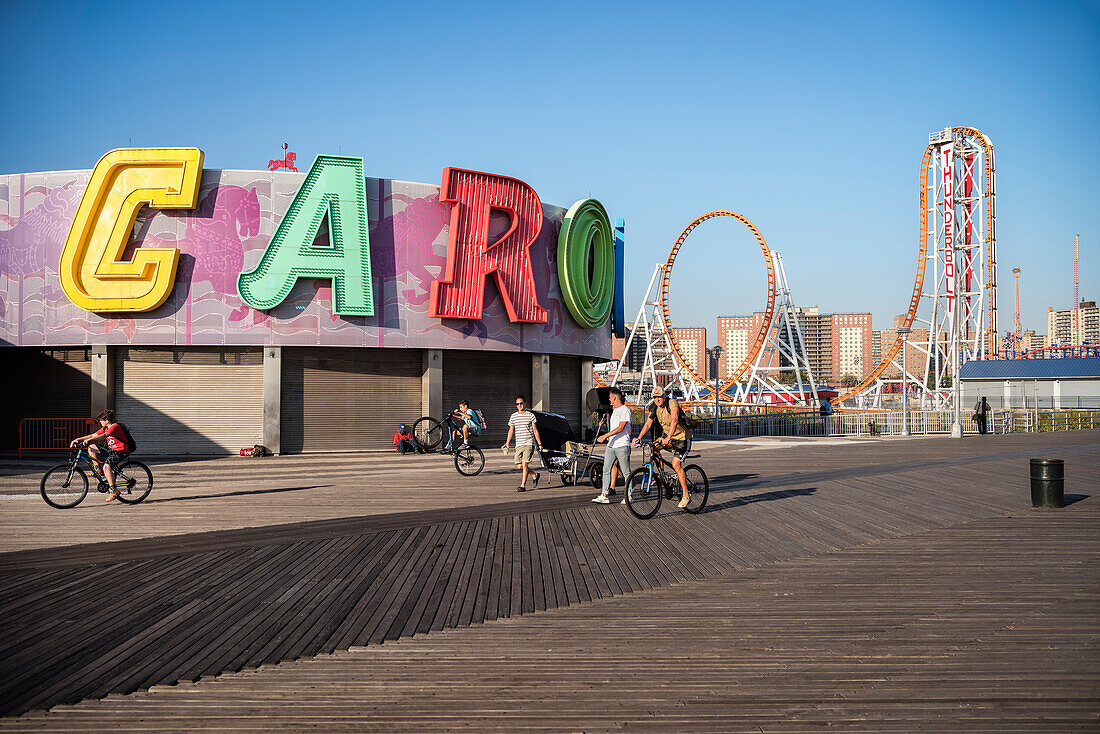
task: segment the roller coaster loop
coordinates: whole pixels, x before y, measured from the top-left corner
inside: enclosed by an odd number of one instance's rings
[[[774,312],[774,308],[777,295],[775,270],[770,251],[762,235],[752,222],[742,215],[731,211],[718,210],[706,213],[698,217],[685,228],[671,249],[664,269],[661,283],[660,298],[663,319],[668,333],[670,344],[681,366],[689,372],[697,384],[705,384],[706,380],[684,356],[681,351],[671,321],[669,306],[669,288],[670,278],[675,260],[681,248],[694,229],[703,222],[716,217],[731,217],[743,223],[754,235],[761,249],[767,272],[767,303],[763,317],[762,326],[742,363],[719,388],[719,394],[736,383],[739,378],[751,368],[764,344]]]

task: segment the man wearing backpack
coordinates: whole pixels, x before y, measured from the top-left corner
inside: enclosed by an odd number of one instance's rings
[[[109,494],[106,501],[111,502],[119,497],[115,482],[115,476],[119,463],[136,448],[136,443],[125,426],[115,421],[114,411],[105,409],[94,419],[100,423],[99,431],[73,440],[70,445],[74,447],[81,445],[86,445],[95,470],[101,470],[109,486]],[[101,447],[102,443],[106,445],[105,449]]]
[[[656,452],[662,448],[669,448],[672,454],[671,463],[676,473],[682,489],[682,500],[677,506],[682,509],[689,505],[690,495],[682,462],[690,450],[692,439],[692,432],[689,426],[689,419],[682,412],[677,400],[667,396],[665,389],[656,386],[652,394],[653,401],[649,404],[647,418],[633,444],[637,446],[641,438],[648,432],[656,421],[663,430],[663,437],[653,440],[653,448]]]

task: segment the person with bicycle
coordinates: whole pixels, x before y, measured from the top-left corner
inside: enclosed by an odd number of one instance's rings
[[[652,393],[652,401],[649,405],[647,418],[632,445],[636,446],[656,422],[663,431],[663,435],[653,441],[652,448],[656,452],[664,448],[670,449],[672,455],[671,462],[682,489],[682,498],[678,506],[682,509],[687,508],[690,502],[690,494],[682,462],[690,450],[692,439],[692,432],[686,427],[681,419],[681,409],[677,400],[667,396],[665,388],[655,387]]]
[[[479,436],[481,431],[481,424],[476,412],[470,408],[468,401],[461,400],[458,407],[452,414],[451,423],[453,431],[451,446],[454,447],[460,433],[463,441],[457,448],[468,448],[470,435]]]
[[[119,498],[115,477],[119,464],[132,450],[127,431],[115,419],[114,412],[108,409],[103,411],[94,418],[101,425],[98,431],[75,439],[70,443],[71,448],[86,444],[95,471],[101,471],[106,479],[109,487],[109,493],[106,501],[110,502]],[[100,444],[105,444],[105,448],[101,448]]]
[[[595,443],[608,442],[604,457],[601,493],[591,501],[596,503],[609,504],[615,481],[615,470],[619,469],[625,481],[630,474],[631,428],[631,411],[625,404],[625,397],[619,388],[611,387],[608,393],[613,412],[609,421],[609,431],[595,437]]]

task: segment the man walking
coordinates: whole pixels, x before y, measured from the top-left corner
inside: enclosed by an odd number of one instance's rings
[[[513,462],[521,469],[522,475],[521,482],[516,491],[525,493],[527,480],[529,475],[533,477],[532,489],[537,489],[540,477],[539,473],[529,471],[529,464],[533,457],[536,445],[541,449],[541,439],[539,435],[534,414],[526,409],[526,399],[521,395],[516,398],[516,411],[512,413],[509,419],[509,429],[505,443],[502,448],[506,452],[514,435],[517,443]]]
[[[604,456],[601,494],[591,501],[608,505],[613,481],[613,468],[617,462],[625,483],[630,474],[629,460],[631,448],[631,411],[625,404],[623,393],[616,386],[609,389],[609,399],[613,410],[609,423],[609,431],[595,438],[597,443],[607,441],[608,445]]]
[[[989,411],[989,407],[986,399],[983,395],[975,406],[973,417],[977,425],[979,434],[984,435],[988,433],[987,426],[987,420]]]

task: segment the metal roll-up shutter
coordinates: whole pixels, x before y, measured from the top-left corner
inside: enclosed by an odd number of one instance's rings
[[[580,359],[575,357],[550,355],[550,411],[565,416],[578,437],[583,434],[582,413],[580,390]]]
[[[0,381],[0,450],[14,450],[18,448],[18,433],[20,421],[26,418],[91,418],[91,372],[90,349],[83,348],[43,350],[24,348],[0,348],[0,373],[7,378]]]
[[[514,399],[517,394],[523,394],[530,402],[532,394],[532,357],[529,353],[479,352],[449,350],[443,353],[443,398],[445,412],[454,411],[460,399],[466,399],[472,407],[482,410],[488,425],[485,432],[478,440],[479,446],[500,446],[507,435],[507,420],[515,409]]]
[[[407,349],[329,348],[286,348],[283,354],[281,424],[281,450],[288,453],[381,449],[392,448],[392,437],[400,423],[411,424],[422,415],[422,351]]]
[[[118,420],[126,424],[138,443],[140,454],[214,454],[235,453],[241,448],[263,442],[263,382],[262,351],[257,348],[215,348],[159,349],[130,347],[122,350],[116,365],[115,410]]]

